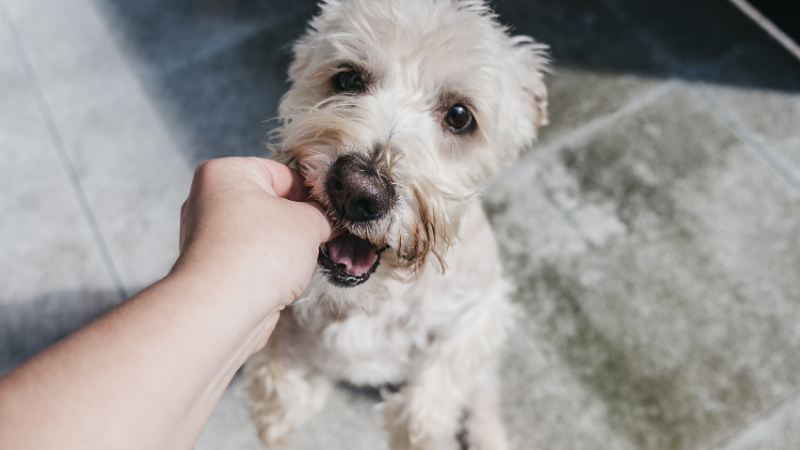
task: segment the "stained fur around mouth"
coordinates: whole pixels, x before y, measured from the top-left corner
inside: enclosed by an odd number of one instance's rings
[[[362,274],[358,275],[354,275],[347,272],[335,262],[320,248],[319,250],[317,263],[321,271],[326,277],[329,282],[335,286],[344,288],[356,286],[362,284],[368,280],[371,274],[375,272],[380,262],[380,256],[389,246],[385,246],[376,251],[377,258],[369,270]]]

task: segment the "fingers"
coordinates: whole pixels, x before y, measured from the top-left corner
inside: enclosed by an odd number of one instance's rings
[[[317,203],[307,201],[311,190],[305,185],[305,181],[299,172],[275,161],[259,158],[248,158],[248,160],[260,169],[277,196],[297,203],[297,206],[306,212],[305,216],[308,223],[303,223],[303,228],[310,230],[320,243],[326,242],[342,232],[334,231],[329,219],[322,208]]]
[[[299,172],[275,161],[258,158],[251,158],[252,162],[265,172],[269,179],[272,189],[277,196],[294,201],[303,202],[307,200],[310,192],[309,188],[303,183],[305,181]]]
[[[303,202],[303,208],[309,212],[310,222],[308,226],[318,238],[320,243],[326,242],[342,232],[334,230],[329,219],[319,204],[307,201],[311,190],[304,184],[305,181],[299,172],[275,161],[258,158],[252,158],[253,162],[266,172],[273,190],[277,196],[296,202]]]
[[[332,229],[331,223],[323,210],[317,203],[307,201],[311,190],[304,184],[304,180],[299,172],[275,161],[259,158],[252,157],[248,158],[225,158],[203,162],[198,167],[190,194],[190,199],[198,182],[209,184],[228,182],[232,179],[240,179],[246,173],[252,176],[251,180],[256,183],[269,194],[288,200],[292,203],[291,208],[297,208],[304,211],[302,229],[308,229],[320,243],[328,241],[337,235]],[[190,206],[185,204],[181,216],[185,216],[185,208]]]

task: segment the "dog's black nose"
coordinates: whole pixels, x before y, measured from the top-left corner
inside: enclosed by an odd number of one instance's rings
[[[329,173],[327,181],[328,194],[332,205],[337,211],[341,218],[355,222],[364,222],[378,219],[387,213],[390,207],[390,189],[377,173],[372,173],[351,158],[341,158],[334,164]]]

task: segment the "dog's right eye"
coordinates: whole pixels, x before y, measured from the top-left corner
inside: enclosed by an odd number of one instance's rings
[[[455,133],[461,133],[470,130],[474,125],[474,121],[472,113],[464,106],[460,104],[455,104],[448,112],[445,118],[446,123],[450,126]]]
[[[364,91],[365,85],[362,75],[355,71],[351,70],[337,73],[332,80],[334,89],[336,93],[347,92],[354,93]]]

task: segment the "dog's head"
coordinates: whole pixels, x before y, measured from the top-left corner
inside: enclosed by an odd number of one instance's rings
[[[386,263],[402,270],[417,271],[431,254],[440,259],[454,240],[466,202],[498,168],[512,161],[522,148],[534,142],[538,126],[546,122],[545,47],[524,36],[511,37],[482,0],[327,0],[303,37],[294,46],[294,59],[289,72],[291,87],[280,104],[281,125],[276,132],[273,158],[297,168],[307,180],[314,198],[326,209],[334,222],[348,231],[320,249],[319,266],[333,284],[345,287],[363,283],[376,268],[384,250]]]

